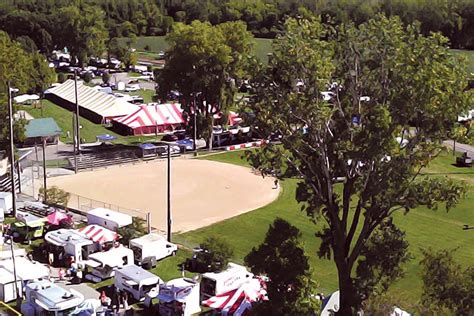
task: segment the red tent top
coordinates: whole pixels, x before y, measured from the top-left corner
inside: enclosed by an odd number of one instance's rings
[[[117,240],[119,236],[116,232],[110,230],[99,225],[89,225],[81,228],[76,231],[83,233],[85,236],[93,241],[101,244],[107,242],[111,242]]]
[[[134,129],[146,126],[167,125],[175,125],[184,123],[182,115],[181,105],[177,103],[156,104],[140,105],[138,109],[129,115],[115,119],[113,120]]]

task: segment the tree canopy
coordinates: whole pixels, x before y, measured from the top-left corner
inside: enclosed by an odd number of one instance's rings
[[[303,179],[298,185],[296,197],[312,221],[323,221],[327,226],[316,234],[323,240],[318,255],[334,259],[338,272],[341,301],[340,315],[351,315],[359,308],[363,295],[356,286],[353,272],[374,231],[396,212],[409,210],[422,205],[435,210],[440,202],[449,210],[456,204],[465,191],[465,186],[447,178],[420,176],[420,172],[439,152],[458,114],[466,110],[471,98],[470,92],[465,91],[467,74],[458,60],[450,54],[446,39],[438,33],[423,37],[417,24],[404,26],[400,19],[378,16],[358,26],[352,23],[331,27],[321,24],[318,19],[289,19],[286,24],[286,33],[275,41],[273,57],[254,83],[256,94],[251,101],[250,108],[261,131],[265,134],[276,132],[282,135],[281,145],[269,144],[256,153],[252,159],[262,170],[286,168]],[[369,269],[376,267],[368,261],[363,261]],[[381,256],[392,256],[394,252],[388,251]]]

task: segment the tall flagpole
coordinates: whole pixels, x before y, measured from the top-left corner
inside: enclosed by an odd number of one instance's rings
[[[10,147],[10,168],[11,188],[12,196],[13,212],[13,216],[16,217],[17,210],[16,201],[16,192],[15,173],[14,175],[15,169],[15,153],[14,142],[13,119],[14,121],[13,114],[13,110],[11,92],[10,80],[7,84],[8,92],[8,113],[9,117]]]

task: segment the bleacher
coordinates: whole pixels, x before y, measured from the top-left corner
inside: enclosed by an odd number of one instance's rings
[[[117,148],[106,149],[96,150],[92,150],[84,152],[77,156],[78,170],[95,169],[114,165],[118,165],[131,163],[138,162],[140,159],[136,148],[125,148],[119,147]],[[69,157],[68,159],[73,169],[74,167],[74,157]]]

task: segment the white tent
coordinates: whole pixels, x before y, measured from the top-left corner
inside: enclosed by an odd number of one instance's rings
[[[78,98],[78,103],[80,108],[88,111],[96,115],[95,117],[91,118],[93,120],[99,117],[101,122],[102,121],[131,114],[137,110],[137,105],[127,102],[123,99],[117,98],[112,95],[105,94],[93,88],[86,86],[80,81],[77,82]],[[71,107],[75,104],[75,86],[73,80],[68,80],[61,85],[48,90],[46,96],[54,102],[63,100],[69,102],[68,106]],[[87,113],[81,113],[81,117],[83,114],[87,117]]]
[[[24,94],[14,97],[13,100],[17,103],[26,103],[24,102],[39,100],[40,98],[38,95],[34,94],[30,95],[28,94]]]

